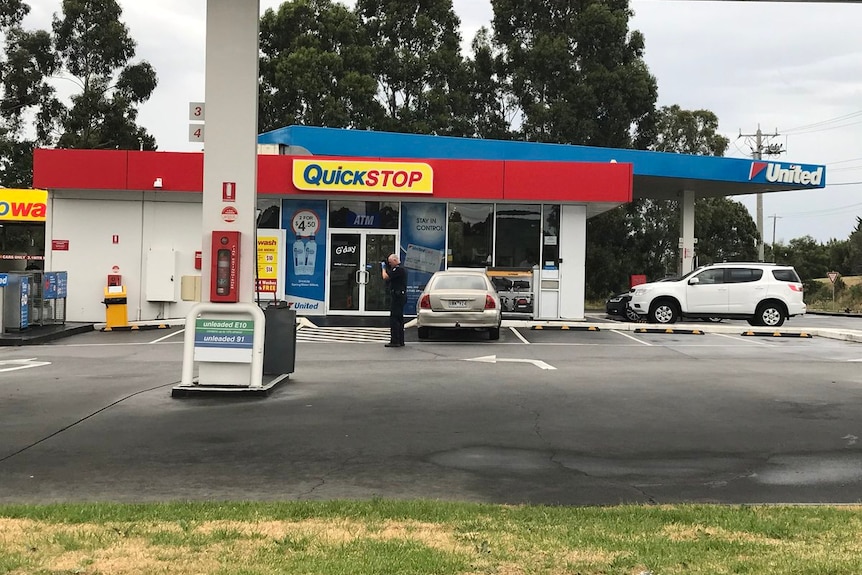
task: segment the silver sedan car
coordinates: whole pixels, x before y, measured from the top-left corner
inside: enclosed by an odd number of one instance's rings
[[[493,285],[483,269],[451,269],[444,271],[438,271],[431,277],[420,297],[417,307],[418,338],[427,339],[431,328],[458,329],[476,329],[487,330],[490,340],[498,340],[502,318],[500,299]]]

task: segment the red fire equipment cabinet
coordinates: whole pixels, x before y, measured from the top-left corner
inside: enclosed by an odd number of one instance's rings
[[[210,301],[221,303],[234,303],[239,302],[239,281],[240,231],[212,231],[211,271]]]

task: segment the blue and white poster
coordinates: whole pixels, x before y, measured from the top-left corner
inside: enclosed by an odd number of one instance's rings
[[[281,212],[282,216],[282,227],[286,232],[287,239],[285,252],[287,276],[285,298],[290,308],[296,310],[298,315],[325,315],[326,213],[327,205],[325,200],[283,200]]]
[[[63,299],[67,297],[67,272],[44,272],[43,299],[48,300],[59,299]]]
[[[445,203],[418,202],[401,202],[401,251],[402,261],[408,272],[407,279],[407,299],[404,315],[415,315],[419,296],[433,273],[443,268],[445,251],[447,214]]]
[[[20,293],[21,297],[20,306],[20,328],[23,329],[29,327],[29,306],[30,282],[28,277],[20,277],[21,286]]]

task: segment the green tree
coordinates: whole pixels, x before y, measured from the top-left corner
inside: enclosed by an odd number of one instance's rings
[[[843,275],[854,275],[850,272],[851,268],[849,263],[850,247],[850,240],[838,240],[834,238],[829,240],[826,245],[826,249],[828,253],[828,266],[831,271],[838,271]]]
[[[381,123],[384,116],[383,107],[376,101],[377,81],[374,75],[374,55],[358,17],[344,6],[327,0],[297,0],[283,3],[276,11],[270,9],[262,16],[260,27],[261,48],[260,75],[261,79],[259,127],[262,132],[293,124],[362,129],[373,127]]]
[[[775,255],[775,262],[793,265],[802,280],[826,277],[830,265],[828,249],[809,235],[800,237],[790,240],[788,247],[778,244]]]
[[[358,0],[355,9],[367,32],[375,53],[374,71],[378,84],[378,95],[385,112],[385,118],[375,127],[379,130],[457,136],[474,136],[470,92],[470,74],[461,55],[459,26],[460,22],[453,9],[451,0]]]
[[[587,272],[585,290],[586,299],[598,299],[629,288],[630,274],[644,272],[635,250],[635,239],[628,231],[634,228],[633,222],[637,217],[637,205],[633,202],[604,213],[587,221],[586,267]]]
[[[695,206],[695,228],[698,241],[696,246],[697,260],[699,265],[727,261],[755,261],[757,257],[757,230],[756,225],[747,208],[739,202],[726,197],[697,199]]]
[[[495,44],[500,48],[504,73],[521,110],[520,136],[525,140],[627,148],[644,148],[651,140],[654,108],[657,95],[657,84],[643,60],[644,38],[639,31],[629,32],[628,23],[632,14],[628,0],[492,0]]]
[[[473,128],[474,135],[481,138],[508,140],[513,137],[510,127],[517,112],[517,104],[500,73],[501,63],[499,54],[491,42],[491,33],[483,26],[477,33],[472,43],[472,59],[467,60],[468,73],[472,83],[469,90],[472,100],[471,115],[474,123]]]
[[[711,156],[723,156],[729,144],[729,139],[717,133],[718,125],[718,118],[713,112],[706,110],[684,110],[678,105],[664,106],[658,111],[656,121],[656,140],[649,148],[656,151]]]
[[[0,60],[0,91],[0,184],[7,187],[30,187],[32,183],[32,151],[35,146],[52,144],[52,128],[60,106],[53,89],[45,80],[57,71],[59,63],[52,49],[50,35],[44,31],[28,31],[21,28],[21,21],[29,11],[29,6],[20,1],[6,0],[0,3],[0,31],[3,41],[3,51]]]
[[[130,37],[128,28],[121,21],[122,10],[116,0],[62,0],[62,17],[55,14],[52,25],[56,50],[66,71],[80,87],[81,92],[72,96],[72,105],[62,113],[62,131],[57,144],[62,147],[84,148],[155,149],[155,140],[145,129],[137,125],[137,106],[148,100],[157,84],[156,72],[147,61],[130,64],[135,55],[136,42]]]
[[[862,217],[857,217],[857,224],[855,229],[851,234],[848,240],[847,271],[852,275],[862,275]]]

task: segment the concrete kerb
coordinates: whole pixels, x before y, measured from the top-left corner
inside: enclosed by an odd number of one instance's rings
[[[585,320],[555,321],[503,320],[503,327],[522,327],[531,329],[535,326],[542,326],[542,329],[561,329],[553,326],[568,325],[570,330],[574,326],[580,326],[580,330],[590,327],[598,328],[591,331],[608,331],[612,330],[634,332],[645,329],[658,333],[684,333],[697,332],[696,336],[705,333],[717,333],[733,335],[742,335],[750,330],[737,325],[726,325],[714,323],[698,324],[687,324],[683,327],[678,325],[658,327],[651,324],[610,321],[589,321]],[[777,333],[785,334],[784,337],[799,337],[804,334],[832,339],[862,343],[862,331],[830,328],[792,328],[783,326],[780,328],[769,330],[770,335]],[[762,327],[757,330],[762,331]]]

